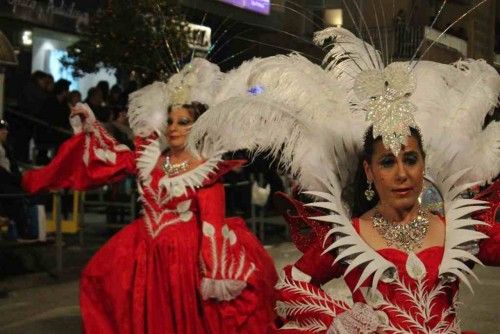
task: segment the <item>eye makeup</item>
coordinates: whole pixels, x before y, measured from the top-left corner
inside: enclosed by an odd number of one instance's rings
[[[183,117],[177,121],[177,124],[181,126],[185,126],[189,125],[193,123],[192,120],[186,117]],[[168,118],[167,123],[169,125],[173,125],[174,123],[174,121],[170,118]]]
[[[411,166],[415,165],[419,160],[419,156],[417,152],[413,151],[409,151],[411,152],[405,152],[403,156],[403,161],[406,165]],[[380,159],[378,163],[381,167],[385,168],[389,168],[393,166],[396,162],[396,158],[394,155],[390,154],[386,154]]]
[[[190,125],[192,122],[192,120],[188,118],[181,118],[178,122],[179,125],[183,126]]]
[[[417,152],[413,151],[409,152],[405,152],[404,154],[404,158],[403,159],[404,163],[411,166],[416,164],[418,162],[419,158],[419,156]]]
[[[385,168],[389,168],[393,166],[396,162],[396,160],[395,156],[391,154],[386,154],[388,155],[385,155],[380,159],[378,163],[381,167]]]

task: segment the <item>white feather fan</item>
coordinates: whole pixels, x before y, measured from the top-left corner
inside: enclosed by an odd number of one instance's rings
[[[484,117],[497,105],[500,91],[500,77],[495,69],[482,60],[474,60],[470,59],[449,65],[425,61],[420,61],[414,70],[417,80],[417,88],[411,99],[417,107],[416,119],[423,134],[424,144],[428,157],[427,162],[427,170],[436,170],[441,167],[435,161],[440,161],[443,155],[447,157],[448,162],[446,167],[448,175],[452,175],[462,170],[468,169],[460,180],[464,182],[485,182],[490,180],[500,173],[500,125],[496,121],[483,130]]]
[[[350,114],[348,105],[344,97],[345,92],[329,74],[300,55],[293,54],[288,56],[277,56],[259,60],[245,75],[249,75],[247,87],[259,86],[264,89],[260,95],[235,97],[213,106],[193,126],[190,136],[190,147],[200,149],[203,156],[208,156],[221,150],[228,151],[246,149],[256,153],[268,152],[279,160],[283,167],[298,176],[301,185],[307,189],[323,189],[322,181],[323,172],[341,169],[343,173],[353,170],[347,167],[356,166],[356,158],[360,129]],[[346,147],[351,147],[349,158],[354,157],[347,166],[343,163],[342,169],[335,166],[339,161],[334,158],[334,151]],[[349,138],[348,143],[343,142]]]

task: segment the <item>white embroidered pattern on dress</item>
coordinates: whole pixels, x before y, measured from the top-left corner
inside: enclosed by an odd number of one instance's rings
[[[202,281],[201,292],[204,299],[215,298],[219,300],[231,300],[237,297],[246,286],[247,282],[256,269],[255,263],[248,260],[244,249],[242,248],[238,255],[232,248],[237,244],[237,237],[234,231],[230,229],[228,225],[224,224],[219,231],[213,224],[203,221],[203,236],[209,240],[212,267],[209,273],[205,268],[205,276]],[[217,242],[216,233],[221,233],[222,237],[222,244],[218,246]]]
[[[126,145],[120,144],[111,136],[106,132],[98,122],[94,122],[90,127],[89,131],[85,135],[84,151],[83,160],[85,165],[88,166],[90,157],[90,150],[93,149],[95,156],[100,160],[105,163],[110,164],[116,164],[116,153],[119,152],[131,151]],[[91,135],[94,135],[96,142],[96,144],[91,147],[90,143],[91,139]]]
[[[175,210],[169,210],[164,208],[160,211],[156,210],[148,201],[143,201],[144,207],[144,221],[148,232],[152,238],[157,237],[162,230],[166,227],[177,223],[186,222],[190,221],[193,216],[193,212],[190,210],[191,200],[188,200],[178,203]],[[175,216],[169,219],[165,218],[165,216],[174,214]]]
[[[395,269],[394,265],[379,254],[364,241],[356,231],[348,214],[343,206],[340,183],[337,176],[331,172],[327,177],[328,181],[325,185],[329,192],[311,191],[305,193],[325,201],[319,202],[315,202],[305,205],[328,210],[329,215],[310,217],[312,219],[324,222],[331,223],[333,226],[325,237],[324,241],[327,242],[330,236],[337,236],[336,240],[325,248],[324,253],[335,251],[339,253],[333,264],[345,259],[352,259],[344,273],[345,276],[354,269],[363,265],[362,273],[354,289],[355,292],[367,278],[373,275],[372,286],[376,287],[379,281],[385,273]]]
[[[199,187],[201,187],[208,177],[217,170],[219,162],[223,160],[218,156],[211,158],[192,170],[174,177],[170,177],[167,175],[162,176],[158,183],[158,187],[152,187],[151,183],[152,179],[151,174],[157,164],[162,152],[168,147],[168,143],[163,135],[157,132],[157,138],[150,138],[140,149],[137,154],[136,163],[138,171],[138,187],[141,201],[144,205],[144,220],[149,234],[154,238],[167,226],[191,219],[193,213],[188,210],[191,201],[185,201],[179,204],[176,210],[169,210],[165,208],[170,200],[188,194],[189,189],[194,190]],[[178,217],[171,219],[166,218],[166,215],[173,212],[180,215]]]
[[[281,318],[295,317],[300,314],[303,318],[299,320],[289,321],[281,328],[286,329],[306,330],[315,333],[320,333],[326,331],[330,325],[317,318],[317,314],[321,314],[333,318],[337,317],[337,310],[347,311],[352,306],[346,301],[334,299],[323,290],[315,287],[308,283],[291,279],[285,276],[276,286],[276,289],[285,292],[292,293],[298,297],[291,301],[277,301],[276,312]]]
[[[405,308],[398,304],[394,303],[383,295],[381,292],[373,288],[360,288],[367,304],[377,311],[382,324],[383,330],[392,334],[399,334],[408,333],[408,330],[419,333],[426,334],[431,334],[444,333],[449,334],[460,333],[460,327],[458,321],[455,316],[450,322],[450,317],[454,316],[456,312],[456,301],[449,307],[444,310],[438,315],[434,310],[437,296],[445,293],[446,285],[442,279],[436,286],[429,289],[425,278],[427,273],[424,264],[414,253],[410,253],[406,263],[406,270],[410,279],[416,281],[413,288],[410,283],[396,276],[393,282],[389,283],[396,292],[400,294],[399,300],[405,298],[411,303],[411,307]],[[399,320],[404,324],[404,329],[401,325],[395,324],[388,319],[386,312],[391,312]],[[429,321],[436,318],[439,320],[430,328]]]

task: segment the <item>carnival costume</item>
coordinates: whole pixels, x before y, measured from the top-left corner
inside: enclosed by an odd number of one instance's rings
[[[110,137],[87,108],[90,116],[82,123],[75,126],[75,135],[63,145],[52,162],[45,168],[28,172],[24,177],[24,187],[32,192],[60,188],[83,190],[123,179],[130,174],[136,176],[143,209],[142,216],[124,228],[100,249],[83,271],[81,279],[80,302],[85,333],[265,333],[271,328],[274,318],[274,285],[278,279],[271,259],[240,218],[225,218],[224,188],[219,178],[232,169],[242,165],[243,161],[223,161],[220,152],[204,159],[201,165],[184,173],[171,176],[172,168],[156,163],[169,147],[163,132],[167,127],[167,110],[170,105],[180,105],[194,101],[210,104],[237,92],[234,80],[230,89],[224,85],[224,75],[217,66],[202,59],[195,59],[166,83],[156,82],[132,94],[129,105],[129,120],[135,135],[135,152]]]
[[[292,225],[293,240],[305,255],[293,265],[285,268],[283,278],[277,287],[280,293],[277,310],[284,323],[280,333],[372,333],[381,328],[386,333],[461,333],[455,307],[460,281],[470,286],[471,265],[479,262],[500,266],[499,229],[492,219],[487,223],[471,218],[471,214],[487,208],[487,201],[462,198],[462,193],[477,182],[483,183],[494,178],[500,171],[499,143],[500,123],[494,122],[482,129],[485,115],[497,105],[500,88],[500,77],[494,69],[482,60],[466,60],[447,65],[424,61],[386,63],[379,52],[347,30],[340,28],[329,28],[315,34],[315,42],[321,45],[331,41],[322,68],[297,54],[267,58],[255,65],[248,79],[249,88],[259,88],[260,95],[232,98],[212,107],[193,127],[190,138],[190,148],[206,154],[220,150],[247,149],[254,152],[267,152],[276,158],[284,169],[296,177],[300,184],[316,201],[305,206],[299,202],[291,201],[293,209],[286,218]],[[410,127],[421,129],[426,156],[426,176],[438,189],[444,208],[445,239],[444,246],[431,247],[416,253],[390,248],[374,250],[359,235],[359,218],[352,217],[348,203],[344,203],[343,190],[352,183],[358,164],[365,131],[371,124],[375,137],[381,136],[383,143],[396,156],[410,133]],[[352,302],[334,298],[320,287],[335,277],[343,277],[352,295]],[[306,237],[298,232],[307,224],[312,230]]]

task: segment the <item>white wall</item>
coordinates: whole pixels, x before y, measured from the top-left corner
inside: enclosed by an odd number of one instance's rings
[[[84,99],[89,89],[97,84],[100,80],[107,80],[111,86],[115,84],[117,80],[114,74],[116,70],[108,70],[102,69],[98,72],[94,74],[88,74],[81,78],[73,78],[69,70],[64,68],[58,59],[63,56],[67,47],[78,40],[77,36],[37,28],[33,30],[32,61],[32,71],[40,70],[52,74],[55,81],[62,78],[72,82],[70,89],[76,89],[80,91]]]

